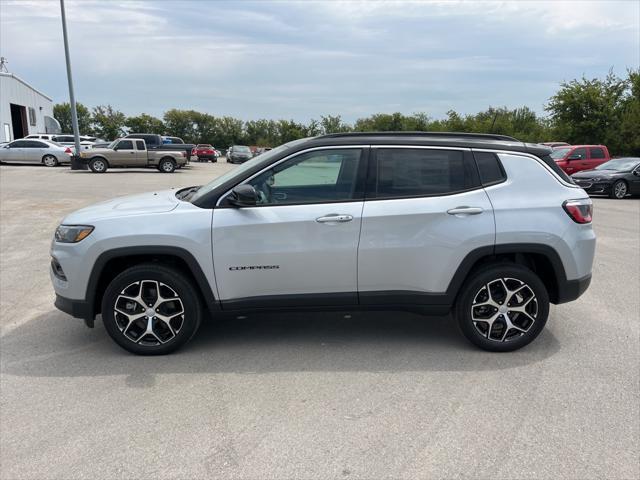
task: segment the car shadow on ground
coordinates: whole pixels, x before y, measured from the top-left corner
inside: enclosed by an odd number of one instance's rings
[[[347,319],[341,312],[317,313],[256,314],[245,318],[229,318],[205,321],[192,341],[175,354],[158,357],[142,357],[129,354],[114,343],[108,336],[99,316],[94,329],[87,329],[82,321],[53,310],[7,332],[2,338],[2,373],[19,376],[58,377],[129,375],[126,382],[132,386],[143,387],[152,384],[154,374],[189,373],[250,373],[326,371],[344,372],[353,371],[376,372],[413,371],[481,371],[509,369],[542,361],[559,351],[559,343],[548,328],[532,344],[516,352],[500,354],[485,352],[476,348],[465,340],[449,317],[429,317],[397,312],[360,312]]]

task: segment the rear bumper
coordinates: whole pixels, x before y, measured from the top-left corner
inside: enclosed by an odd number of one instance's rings
[[[83,300],[70,299],[56,294],[56,298],[54,304],[56,308],[76,318],[84,319],[86,326],[93,327],[95,315],[89,303]]]
[[[560,304],[570,302],[575,300],[581,296],[588,288],[591,282],[592,275],[590,274],[582,278],[574,280],[569,280],[562,282],[562,284],[558,286],[558,297],[556,302],[553,303]]]

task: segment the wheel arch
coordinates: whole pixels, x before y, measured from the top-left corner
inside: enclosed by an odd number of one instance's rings
[[[207,308],[211,311],[219,310],[219,306],[209,283],[199,264],[192,254],[186,250],[178,247],[164,246],[146,246],[142,247],[126,247],[109,250],[102,253],[95,262],[90,275],[85,297],[94,316],[101,311],[102,299],[107,286],[117,275],[128,268],[145,263],[155,263],[176,268],[192,280],[197,291]]]
[[[566,291],[571,288],[571,282],[567,280],[565,269],[559,254],[553,247],[541,244],[515,243],[511,244],[500,244],[493,247],[482,247],[472,251],[462,260],[447,289],[446,294],[452,304],[457,297],[463,284],[469,276],[479,269],[487,265],[503,262],[508,262],[526,266],[538,275],[547,288],[550,300],[553,304],[562,303],[572,300],[572,294]]]

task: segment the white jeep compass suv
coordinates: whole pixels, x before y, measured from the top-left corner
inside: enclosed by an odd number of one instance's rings
[[[464,335],[474,344],[491,351],[513,351],[531,342],[543,330],[551,304],[573,301],[588,288],[596,242],[591,223],[592,203],[586,193],[569,179],[549,156],[551,149],[499,135],[393,132],[334,134],[290,142],[253,159],[205,185],[118,198],[73,212],[58,227],[51,248],[51,274],[58,308],[93,325],[95,316],[101,313],[106,330],[121,347],[138,354],[165,354],[185,344],[196,332],[202,320],[223,312],[290,309],[308,310],[401,309],[439,315],[452,311]]]

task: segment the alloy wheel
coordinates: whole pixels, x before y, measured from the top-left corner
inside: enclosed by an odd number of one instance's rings
[[[97,172],[101,172],[105,170],[105,163],[101,160],[97,160],[92,163],[93,167],[93,169]]]
[[[163,283],[155,280],[142,280],[130,284],[120,292],[116,299],[114,306],[114,317],[118,328],[125,338],[136,344],[144,346],[154,346],[164,344],[173,340],[180,331],[184,323],[184,316],[185,312],[183,302],[174,289]]]
[[[626,183],[623,182],[625,181],[619,181],[621,182],[617,182],[614,186],[614,193],[615,197],[619,199],[624,198],[624,196],[626,196],[627,191],[627,187]]]
[[[489,282],[481,288],[474,297],[471,308],[471,318],[476,329],[481,335],[489,340],[500,342],[507,342],[518,338],[527,333],[536,321],[538,313],[538,301],[532,288],[524,282],[514,278],[499,278]]]

